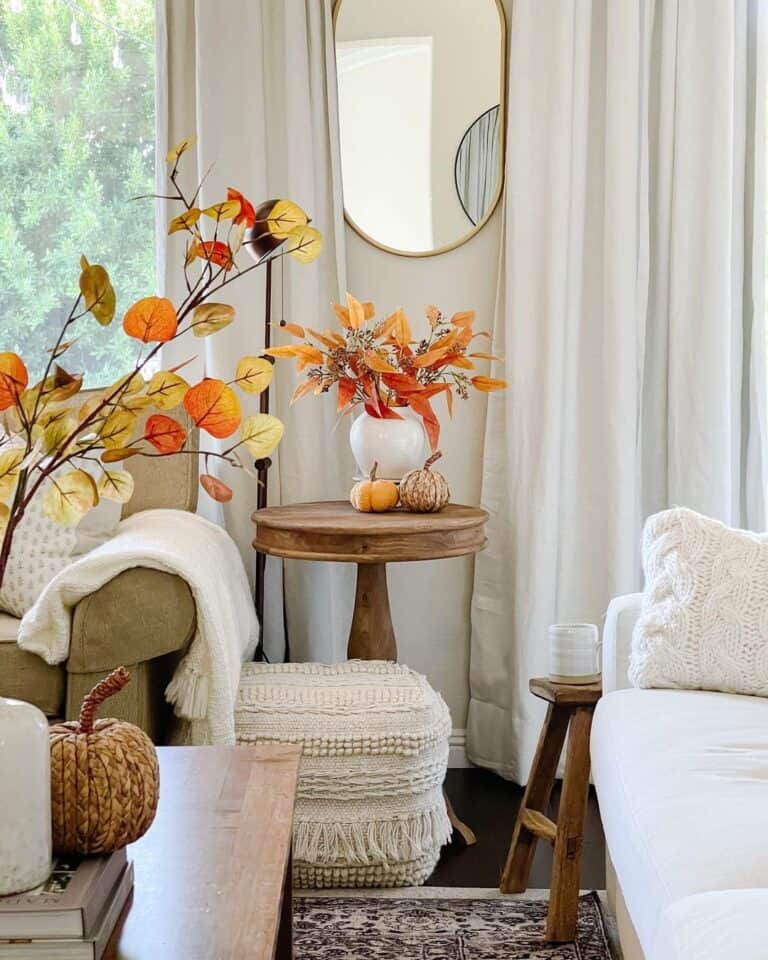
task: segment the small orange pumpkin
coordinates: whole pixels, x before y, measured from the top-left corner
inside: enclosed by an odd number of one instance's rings
[[[51,790],[53,848],[56,853],[88,855],[110,853],[136,840],[146,832],[155,817],[159,790],[159,772],[156,751],[149,737],[135,725],[115,719],[94,720],[97,709],[105,699],[121,690],[130,679],[128,670],[121,666],[97,684],[84,699],[78,721],[55,724],[50,728]]]
[[[350,494],[350,502],[355,509],[361,512],[384,512],[392,509],[397,505],[399,498],[398,488],[392,481],[375,479],[378,463],[374,462],[369,479],[360,481],[354,485]]]

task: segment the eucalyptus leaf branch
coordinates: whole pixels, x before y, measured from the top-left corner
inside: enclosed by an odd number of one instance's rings
[[[70,462],[74,459],[82,457],[88,453],[101,448],[96,444],[87,447],[85,450],[78,449],[69,451],[56,462],[49,462],[44,468],[40,463],[34,468],[40,472],[40,476],[33,482],[32,486],[25,496],[22,506],[22,512],[29,504],[45,481],[50,478],[53,483],[57,485],[53,474],[65,464]]]
[[[311,244],[311,240],[301,243],[297,246],[273,255],[266,255],[244,270],[234,276],[230,276],[217,286],[209,290],[207,295],[215,293],[235,280],[266,264],[269,261],[274,262],[301,249]]]
[[[4,571],[9,556],[14,533],[24,514],[27,503],[24,499],[28,474],[27,469],[22,469],[20,472],[2,541],[2,547],[0,547],[0,571]]]
[[[193,207],[197,202],[198,198],[205,182],[214,168],[215,164],[211,163],[204,174],[200,181],[194,194],[191,202]]]
[[[32,425],[27,418],[21,399],[20,394],[14,392],[14,406],[18,414],[26,435],[25,454],[28,453],[32,445],[31,433]]]
[[[189,311],[188,307],[194,308],[208,296],[207,287],[213,274],[210,257],[204,258],[204,265],[200,272],[197,279],[188,294],[182,301],[177,310],[177,317],[181,320],[187,315]],[[175,339],[181,334],[178,330],[173,339]],[[202,290],[197,290],[202,281],[203,285]],[[209,280],[203,281],[207,273]]]
[[[78,436],[86,432],[88,427],[92,426],[96,421],[97,415],[102,413],[108,406],[117,406],[122,399],[131,383],[132,377],[141,372],[146,365],[159,351],[162,346],[162,341],[151,349],[145,358],[136,365],[132,375],[126,375],[114,390],[97,405],[94,409],[59,445],[59,451],[66,450],[71,444],[75,442]],[[58,453],[53,455],[50,467],[51,472],[56,469],[65,461]]]
[[[212,457],[224,460],[232,466],[239,469],[243,469],[242,465],[238,461],[227,456],[230,451],[219,452],[204,450],[192,450],[182,449],[177,451],[159,452],[154,453],[147,451],[141,451],[138,455],[148,458],[159,458],[173,456],[185,455],[202,456],[206,458]]]
[[[112,415],[120,409],[136,413],[126,398],[133,393],[133,378],[142,375],[142,391],[146,386],[145,369],[158,355],[166,341],[152,343],[145,354],[140,350],[132,370],[81,408],[66,403],[82,386],[82,377],[76,383],[69,374],[51,379],[58,357],[68,349],[67,334],[73,324],[94,310],[112,288],[108,285],[92,303],[82,291],[76,298],[49,354],[42,379],[36,390],[31,410],[16,395],[14,407],[26,437],[24,466],[20,468],[0,552],[0,583],[7,563],[13,535],[28,505],[49,480],[64,498],[69,496],[57,475],[63,466],[87,462],[97,464],[102,476],[110,473],[102,458],[107,447],[99,433]],[[186,252],[184,267],[185,295],[176,309],[177,327],[172,340],[190,331],[194,325],[187,320],[198,306],[237,279],[260,267],[311,246],[312,240],[303,240],[289,249],[270,250],[243,270],[235,260],[242,246],[255,243],[269,232],[245,241],[245,223],[235,232],[234,217],[222,217],[222,208],[217,208],[212,241],[204,241],[199,228],[185,225],[197,246],[194,251],[204,263],[196,277],[191,270],[190,247]],[[145,434],[125,442],[135,455],[151,458],[183,455],[223,461],[236,469],[247,469],[240,459],[239,450],[247,445],[242,438],[222,451],[187,449],[169,451],[141,449],[140,444],[151,445]],[[190,200],[179,181],[179,163],[184,147],[175,157],[168,177],[173,188],[166,194],[150,194],[154,198],[181,203],[187,212],[195,209],[212,167],[207,169]],[[44,423],[57,423],[56,431],[46,434],[46,447],[62,427],[67,434],[42,454],[42,440],[33,443],[33,437],[48,404],[57,395],[63,402]],[[259,224],[282,223],[280,218],[259,219]],[[14,428],[8,428],[8,440],[17,432]],[[119,431],[114,430],[112,443],[119,438]],[[235,384],[246,378],[235,378]]]
[[[63,324],[56,342],[50,353],[35,401],[31,418],[32,425],[36,424],[36,420],[39,410],[39,405],[45,388],[45,384],[49,376],[53,364],[56,360],[59,349],[64,339],[65,334],[70,325],[72,324],[84,314],[76,316],[76,312],[80,303],[84,299],[81,292],[75,300],[68,316]],[[31,444],[31,432],[28,440]]]
[[[223,455],[228,455],[232,453],[241,447],[245,445],[246,441],[243,439],[241,439],[223,451]]]

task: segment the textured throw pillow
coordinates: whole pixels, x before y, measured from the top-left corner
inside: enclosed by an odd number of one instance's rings
[[[731,528],[687,509],[675,508],[648,518],[642,540],[642,556],[646,582],[641,613],[634,631],[628,678],[637,687],[702,689],[768,696],[768,541],[764,536]]]
[[[42,496],[37,496],[31,501],[15,534],[0,594],[0,610],[21,617],[34,605],[43,590],[56,574],[76,558],[110,539],[115,533],[120,520],[122,507],[119,503],[102,498],[97,506],[87,513],[76,527],[68,527],[51,521],[42,510]],[[84,468],[78,461],[78,467]]]

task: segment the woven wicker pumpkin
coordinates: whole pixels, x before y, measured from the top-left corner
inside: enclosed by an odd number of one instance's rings
[[[146,832],[155,817],[159,787],[159,772],[156,751],[149,737],[135,725],[114,719],[94,720],[96,711],[103,701],[123,688],[131,676],[125,667],[119,667],[94,687],[84,700],[78,721],[57,724],[50,727],[53,851],[62,854],[80,854],[85,855],[110,853],[136,840]]]
[[[423,468],[411,471],[404,475],[400,483],[400,500],[404,509],[411,512],[426,513],[440,511],[450,500],[450,491],[446,479],[439,473],[431,469],[432,465],[442,456],[438,450],[425,463]]]

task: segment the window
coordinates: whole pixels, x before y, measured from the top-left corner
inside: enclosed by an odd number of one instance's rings
[[[121,314],[135,299],[155,293],[154,208],[152,200],[130,200],[136,196],[154,192],[154,134],[155,109],[154,0],[4,0],[0,5],[0,349],[17,351],[29,365],[31,378],[41,374],[45,361],[44,348],[52,344],[77,292],[80,254],[108,269],[118,296],[117,316],[111,327],[100,328],[89,315],[80,322],[85,333],[66,354],[67,370],[86,373],[86,385],[97,386],[114,381],[135,358],[135,345],[118,330]]]

